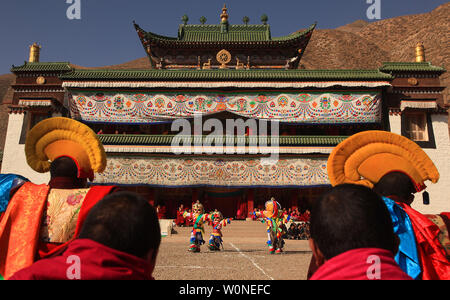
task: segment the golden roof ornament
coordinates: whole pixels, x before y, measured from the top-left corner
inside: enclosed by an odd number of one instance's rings
[[[46,83],[46,81],[45,77],[41,76],[40,76],[36,79],[36,83],[39,85],[42,85]]]
[[[225,4],[224,3],[224,7],[222,9],[222,14],[220,16],[222,23],[228,22],[228,18],[229,16],[227,12],[228,9],[227,8]]]
[[[224,49],[220,51],[219,51],[216,56],[217,61],[221,64],[219,67],[221,69],[225,69],[227,68],[227,64],[231,62],[232,57],[230,52]]]
[[[34,44],[30,46],[29,59],[29,61],[30,63],[39,62],[40,56],[40,52],[41,46],[36,43],[34,43]]]
[[[416,62],[425,62],[425,50],[424,46],[422,42],[419,42],[416,46],[415,50],[416,54]]]

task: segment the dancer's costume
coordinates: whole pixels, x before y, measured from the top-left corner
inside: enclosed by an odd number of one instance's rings
[[[211,217],[212,225],[213,229],[209,240],[209,249],[213,251],[220,251],[221,245],[223,249],[223,242],[222,238],[223,236],[222,232],[222,228],[227,226],[227,225],[231,223],[231,219],[230,218],[224,219],[222,214],[220,212],[216,211],[217,212],[213,212]]]
[[[200,252],[200,246],[206,242],[203,240],[204,228],[204,223],[211,221],[211,214],[205,214],[203,205],[198,202],[193,205],[192,213],[184,212],[183,215],[184,218],[191,218],[193,221],[193,229],[191,233],[189,251],[194,252]]]
[[[384,131],[366,131],[354,135],[340,143],[332,152],[328,161],[328,175],[333,186],[345,183],[361,184],[371,188],[384,176],[392,172],[401,172],[409,176],[418,193],[426,188],[424,181],[429,180],[435,183],[439,180],[439,172],[429,157],[417,144],[402,136]],[[449,256],[439,239],[443,240],[440,228],[429,219],[440,217],[439,215],[428,218],[394,197],[382,197],[390,212],[395,232],[400,238],[399,251],[396,256],[396,261],[409,276],[416,279],[450,279],[450,267]]]
[[[261,212],[256,212],[254,213],[256,217],[262,217],[261,221],[267,224],[267,229],[268,239],[267,243],[271,254],[275,253],[282,253],[284,245],[283,235],[285,226],[290,220],[290,215],[284,216],[281,209],[281,205],[273,198],[265,203],[265,211]]]
[[[73,182],[68,182],[67,178],[63,177],[52,178],[49,184],[37,185],[30,182],[23,183],[11,198],[10,191],[17,182],[11,177],[2,183],[0,198],[5,199],[10,198],[7,207],[0,221],[0,274],[7,279],[13,275],[16,271],[29,266],[38,259],[45,258],[62,252],[70,241],[77,237],[86,216],[92,206],[113,190],[113,186],[101,186],[82,189],[73,189]],[[94,178],[94,172],[102,172],[106,165],[106,155],[103,147],[96,135],[88,126],[71,119],[58,117],[44,120],[38,124],[28,133],[25,146],[25,152],[28,164],[34,170],[41,173],[48,172],[52,161],[60,157],[70,157],[78,167],[78,178]],[[4,175],[2,179],[7,179],[8,175]]]

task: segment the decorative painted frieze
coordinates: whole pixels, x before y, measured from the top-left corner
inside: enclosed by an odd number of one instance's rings
[[[97,174],[94,183],[103,184],[145,185],[175,187],[184,186],[216,186],[239,187],[251,186],[278,187],[301,187],[325,185],[329,184],[327,173],[327,157],[316,158],[312,157],[302,158],[280,158],[276,163],[265,165],[261,158],[250,158],[226,156],[222,157],[202,156],[192,158],[184,156],[176,157],[116,156],[109,156],[106,170],[101,174]]]
[[[107,92],[76,90],[71,90],[70,101],[70,109],[72,117],[79,120],[90,122],[132,123],[142,124],[154,122],[168,121],[179,118],[193,118],[195,114],[205,116],[224,111],[230,112],[242,117],[256,119],[277,120],[285,122],[317,124],[370,123],[381,122],[381,95],[373,92],[330,93],[318,92],[288,92],[284,93],[274,92],[221,93],[217,92],[156,92],[148,93],[136,92]]]

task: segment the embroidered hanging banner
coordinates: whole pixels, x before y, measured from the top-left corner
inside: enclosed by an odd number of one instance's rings
[[[164,92],[140,93],[123,91],[117,92],[106,92],[75,90],[70,90],[70,110],[73,119],[90,122],[127,123],[140,124],[169,121],[179,118],[192,118],[196,115],[208,115],[225,111],[230,112],[242,117],[255,119],[278,120],[284,122],[318,124],[371,123],[381,122],[381,94],[373,92],[332,93],[319,92],[315,93],[297,93],[289,92],[285,93],[275,92],[248,93],[188,92],[184,93]]]
[[[330,185],[327,174],[327,157],[313,158],[281,158],[274,164],[265,165],[261,158],[206,157],[206,156],[191,158],[182,157],[178,158],[131,156],[122,157],[110,155],[106,169],[103,174],[96,174],[95,184],[151,185],[156,186],[178,187],[185,186],[212,186],[235,187],[257,186],[268,187],[301,187],[325,185]]]

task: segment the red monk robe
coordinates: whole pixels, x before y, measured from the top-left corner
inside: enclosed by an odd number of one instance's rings
[[[33,264],[36,260],[50,256],[63,251],[69,242],[77,237],[87,214],[92,207],[100,200],[112,191],[115,188],[111,186],[94,186],[88,190],[81,204],[79,211],[74,235],[70,240],[66,240],[60,243],[50,243],[42,242],[40,238],[41,234],[42,221],[44,214],[48,213],[47,201],[51,190],[49,185],[37,185],[27,182],[18,190],[12,198],[4,214],[0,223],[0,274],[7,279],[18,271]],[[61,184],[57,187],[61,187],[65,184]],[[76,201],[81,201],[75,198]]]
[[[180,207],[177,211],[176,225],[179,226],[185,226],[186,222],[186,220],[187,219],[183,218],[183,215],[185,211],[185,210],[181,208]]]
[[[328,260],[321,266],[318,269],[310,279],[311,280],[390,280],[412,280],[412,278],[402,271],[395,261],[392,252],[383,249],[371,248],[362,248],[348,251],[332,258]]]
[[[148,261],[108,247],[88,239],[77,239],[70,244],[65,252],[60,256],[48,259],[44,259],[37,262],[30,267],[22,270],[13,275],[9,280],[68,280],[72,279],[91,280],[152,280],[152,274],[154,267]],[[78,257],[82,264],[78,270],[75,265],[76,261],[72,260],[71,256]]]

